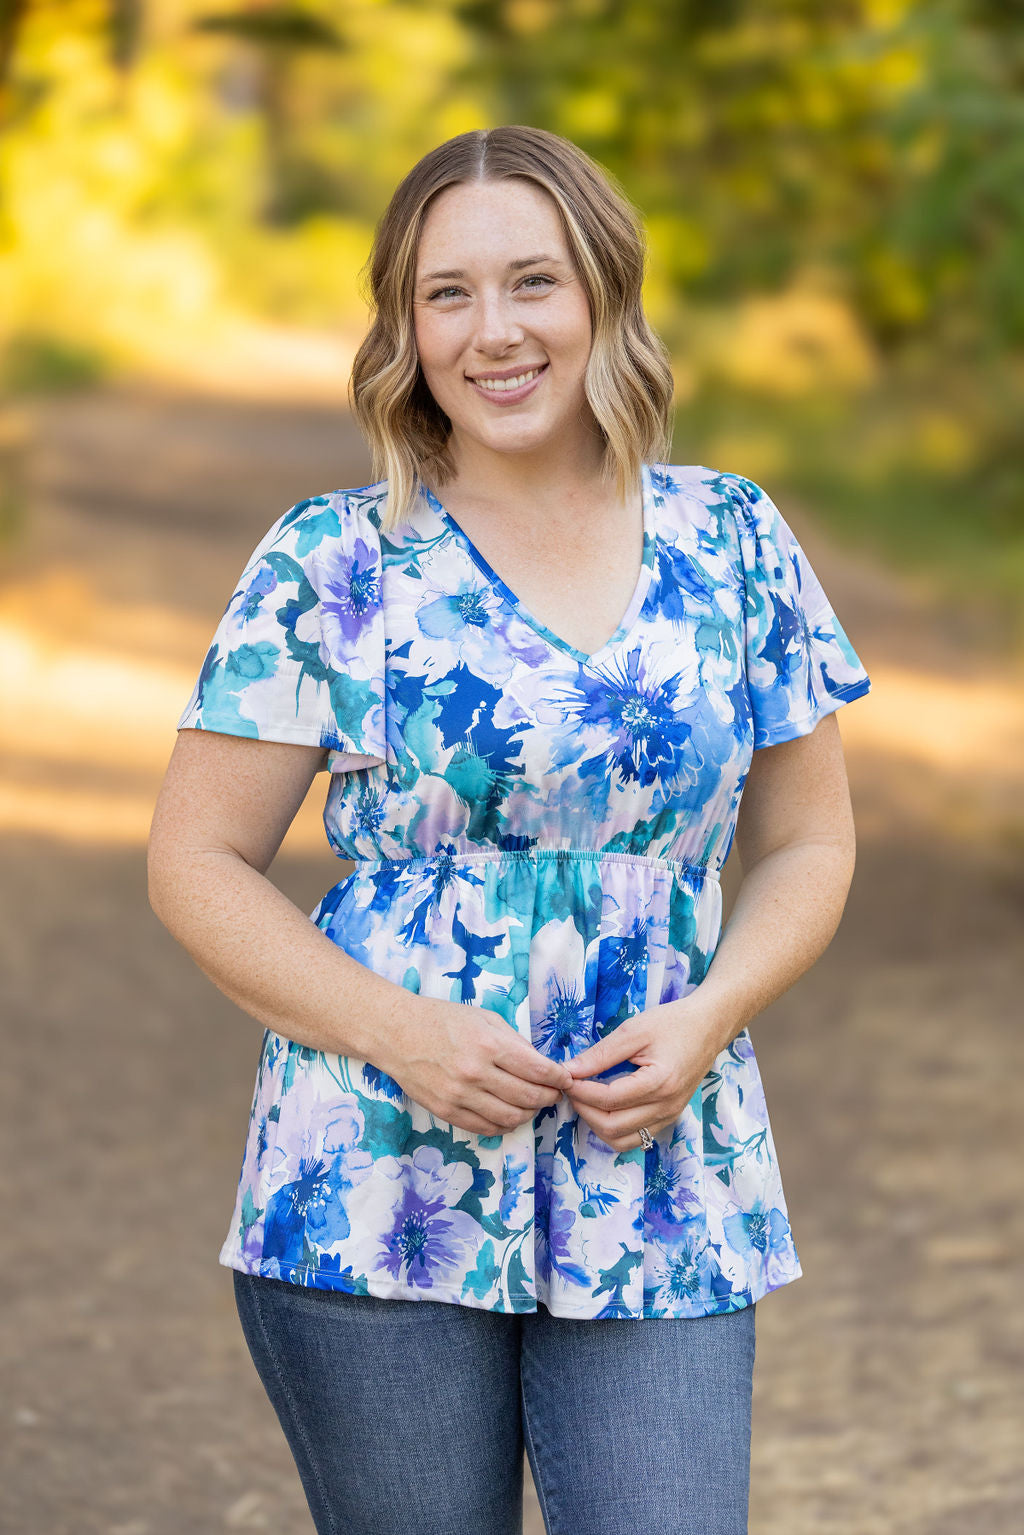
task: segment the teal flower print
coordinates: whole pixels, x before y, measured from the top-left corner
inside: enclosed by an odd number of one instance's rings
[[[745,1257],[757,1255],[766,1261],[773,1253],[785,1251],[790,1241],[790,1223],[780,1208],[768,1208],[760,1198],[754,1202],[751,1208],[725,1217],[723,1228],[727,1241],[734,1251]]]
[[[310,914],[324,940],[395,989],[394,1026],[424,1001],[465,1004],[498,1032],[513,1031],[549,1060],[565,1061],[642,1013],[683,998],[709,971],[723,924],[720,874],[731,849],[754,750],[810,732],[821,717],[868,691],[869,680],[787,522],[754,482],[699,465],[643,465],[644,561],[624,625],[590,656],[569,646],[528,611],[434,500],[416,494],[397,525],[381,531],[386,481],[296,502],[259,540],[225,608],[178,726],[318,747],[326,835],[346,867]],[[380,1062],[309,1049],[265,1031],[232,1218],[220,1257],[226,1265],[318,1287],[375,1295],[571,1317],[695,1317],[749,1305],[800,1274],[755,1054],[746,1030],[721,1051],[674,1122],[659,1128],[652,1151],[615,1152],[562,1097],[503,1134],[480,1135],[444,1122],[410,1096]],[[602,1074],[605,1080],[636,1071],[629,1059]]]

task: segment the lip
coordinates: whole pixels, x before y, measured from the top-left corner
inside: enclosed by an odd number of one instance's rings
[[[516,403],[525,398],[539,385],[545,374],[549,365],[545,362],[536,376],[515,390],[494,391],[477,384],[476,380],[467,376],[467,381],[479,395],[491,402],[501,405]],[[514,377],[523,372],[532,370],[521,366],[518,368],[487,376],[496,379]]]

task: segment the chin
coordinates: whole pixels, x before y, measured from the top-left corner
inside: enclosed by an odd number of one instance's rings
[[[525,452],[555,445],[566,438],[567,426],[560,423],[516,423],[509,421],[505,430],[493,429],[482,432],[470,432],[463,429],[463,435],[473,436],[482,443],[499,451],[512,452]]]

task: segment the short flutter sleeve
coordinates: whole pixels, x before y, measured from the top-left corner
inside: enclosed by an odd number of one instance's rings
[[[740,476],[727,474],[719,477],[735,507],[745,587],[744,645],[747,687],[753,720],[755,749],[809,734],[821,718],[870,691],[870,678],[851,644],[797,538],[773,501],[758,484]]]
[[[296,503],[277,520],[254,549],[221,618],[189,700],[175,728],[194,728],[264,740],[327,747],[327,771],[342,773],[386,761],[384,625],[380,536],[376,521],[360,500],[340,491]]]

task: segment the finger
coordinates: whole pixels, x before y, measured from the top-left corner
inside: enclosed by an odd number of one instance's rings
[[[660,1124],[664,1122],[664,1111],[656,1104],[649,1104],[635,1107],[625,1113],[604,1116],[604,1127],[606,1134],[612,1138],[636,1137],[639,1143],[639,1131],[641,1127],[647,1128],[653,1135]]]
[[[650,1101],[658,1074],[658,1068],[653,1065],[639,1068],[627,1078],[613,1082],[603,1083],[584,1078],[576,1079],[566,1093],[569,1098],[601,1109],[607,1112],[635,1108]]]
[[[606,1037],[569,1060],[567,1064],[573,1077],[590,1077],[629,1059],[641,1049],[646,1040],[646,1029],[642,1036],[639,1028],[631,1026],[633,1020],[627,1020]]]
[[[474,1097],[473,1110],[499,1127],[493,1133],[506,1134],[519,1127],[532,1112],[529,1106],[518,1106],[484,1089]]]
[[[509,1124],[514,1112],[509,1105],[491,1095],[477,1091],[471,1104],[425,1106],[434,1120],[449,1123],[455,1128],[485,1137],[508,1134],[522,1122],[521,1114],[513,1124]]]
[[[635,1137],[635,1144],[640,1145],[639,1130],[642,1125],[654,1136],[664,1124],[664,1111],[656,1104],[648,1104],[633,1108],[627,1115],[605,1113],[588,1107],[585,1118],[601,1139],[607,1142]]]
[[[564,1090],[572,1083],[573,1078],[565,1062],[556,1061],[544,1055],[522,1039],[517,1039],[495,1057],[495,1065],[524,1081]]]
[[[565,1063],[553,1059],[537,1049],[528,1036],[521,1033],[501,1015],[483,1007],[477,1010],[489,1026],[498,1030],[498,1039],[490,1044],[494,1063],[523,1079],[562,1089],[572,1080]]]
[[[527,1081],[513,1074],[500,1070],[484,1083],[486,1090],[507,1103],[535,1112],[558,1101],[564,1090],[558,1086]]]
[[[498,1126],[468,1111],[461,1111],[456,1119],[448,1121],[454,1128],[467,1131],[475,1135],[483,1137],[491,1137],[508,1133],[504,1127]],[[444,1115],[438,1113],[435,1118],[444,1120]]]

